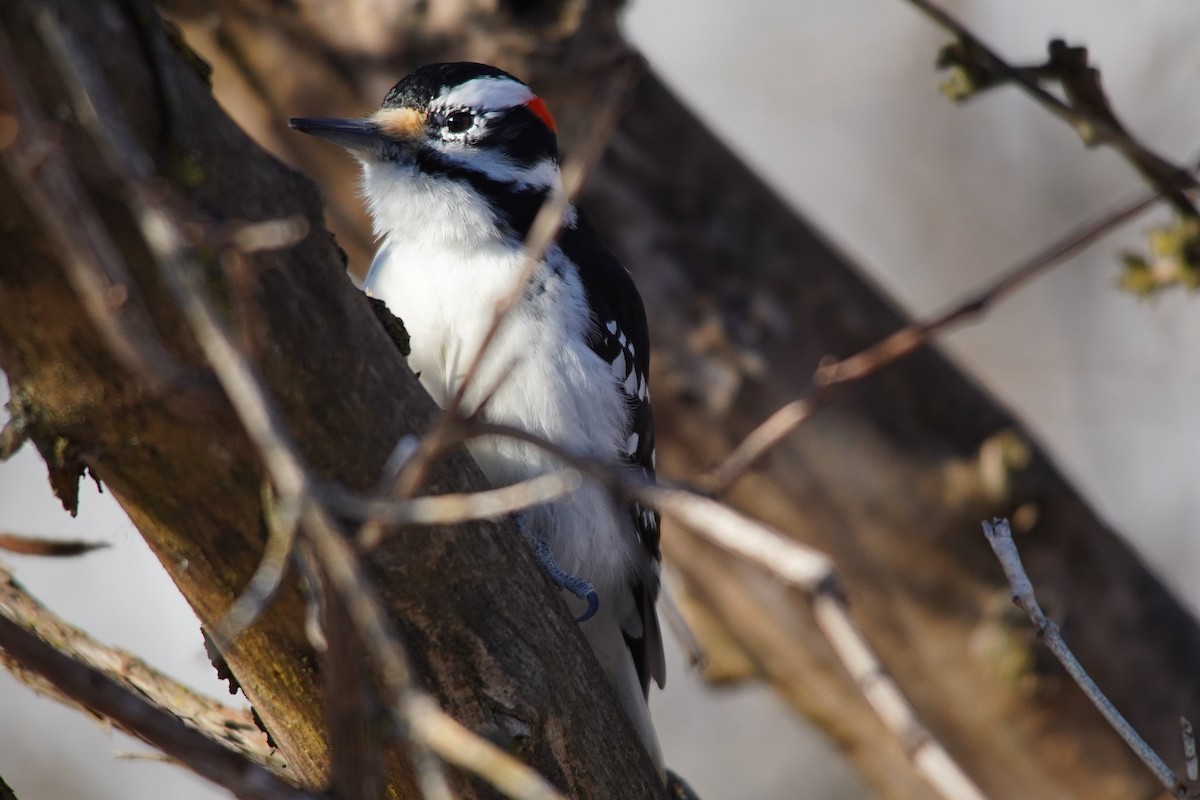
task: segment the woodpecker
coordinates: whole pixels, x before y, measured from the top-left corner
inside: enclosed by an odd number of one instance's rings
[[[361,119],[293,118],[290,127],[344,146],[362,165],[362,191],[380,245],[363,286],[404,322],[411,339],[410,365],[439,406],[450,404],[489,327],[498,301],[510,292],[524,265],[523,241],[543,201],[562,192],[555,124],[544,102],[526,84],[498,68],[474,63],[445,63],[423,66],[394,85],[375,114]],[[584,456],[616,462],[652,480],[655,467],[654,434],[648,384],[649,344],[644,307],[630,275],[606,248],[581,212],[569,206],[557,243],[548,249],[490,346],[463,400],[465,412],[530,432]],[[651,679],[663,686],[666,668],[655,605],[660,581],[659,516],[655,510],[616,500],[600,487],[587,485],[571,495],[524,511],[517,521],[544,567],[560,587],[628,717],[661,773],[662,758],[646,704]],[[503,485],[553,471],[562,465],[536,446],[496,436],[470,442],[469,449],[492,484]]]

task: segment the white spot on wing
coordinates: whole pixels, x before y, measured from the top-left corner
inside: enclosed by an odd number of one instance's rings
[[[632,432],[628,438],[625,445],[626,454],[632,455],[636,453],[640,439],[638,432]]]
[[[618,379],[624,379],[627,370],[625,356],[623,351],[618,354],[616,358],[612,363],[612,368],[614,373]]]
[[[636,371],[631,371],[624,381],[624,392],[630,396],[636,396],[637,390],[637,380]]]
[[[617,324],[615,320],[610,320],[606,325],[607,330],[612,334],[616,334],[617,330]]]

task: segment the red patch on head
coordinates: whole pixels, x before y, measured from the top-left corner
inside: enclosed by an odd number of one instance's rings
[[[536,97],[525,103],[525,106],[543,122],[552,132],[556,132],[556,126],[553,118],[545,104],[540,98]]]

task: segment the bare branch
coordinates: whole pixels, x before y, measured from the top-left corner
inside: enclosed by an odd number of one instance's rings
[[[0,532],[0,549],[17,554],[54,557],[72,557],[109,547],[107,542],[90,542],[78,540],[58,540]]]
[[[360,518],[368,518],[391,525],[432,525],[453,524],[471,520],[496,518],[536,505],[556,500],[577,490],[581,482],[578,473],[573,470],[563,469],[498,488],[471,493],[453,493],[418,497],[405,500],[384,500],[360,498],[338,487],[330,487],[325,493],[329,504],[337,511]],[[377,540],[368,539],[361,542],[368,547],[373,546]]]
[[[982,523],[985,536],[1002,567],[1012,591],[1014,604],[1027,613],[1037,635],[1114,729],[1173,796],[1184,798],[1188,792],[1174,772],[1134,729],[1094,682],[1066,644],[1056,623],[1046,616],[1037,602],[1032,582],[1025,571],[1007,519],[998,518]]]
[[[862,379],[929,343],[932,339],[958,324],[977,318],[997,302],[1010,296],[1033,279],[1089,246],[1115,228],[1152,207],[1160,199],[1154,192],[1143,192],[1069,231],[1043,249],[1005,271],[999,278],[948,310],[929,319],[911,324],[874,345],[850,357],[819,367],[814,374],[814,383],[820,387],[832,386]]]
[[[774,529],[707,498],[681,490],[649,488],[647,499],[653,498],[663,512],[670,515],[712,543],[812,596],[814,616],[821,630],[884,725],[900,741],[918,773],[946,800],[983,800],[984,795],[919,720],[916,712],[881,664],[852,618],[838,590],[832,563],[826,555],[796,541]]]
[[[218,650],[224,650],[248,628],[275,596],[281,586],[296,539],[299,509],[295,502],[275,503],[269,486],[264,486],[262,492],[269,537],[258,566],[244,590],[227,612],[223,620],[209,633]]]
[[[837,588],[836,574],[828,557],[768,526],[740,514],[712,500],[685,491],[653,489],[649,492],[664,513],[669,514],[710,542],[811,595],[816,622],[861,691],[889,732],[900,741],[918,773],[946,800],[983,800],[983,793],[924,726],[894,680],[887,673],[851,616]]]
[[[268,770],[190,728],[177,716],[147,703],[105,675],[71,659],[6,616],[0,616],[0,645],[9,656],[27,668],[35,671],[67,696],[78,699],[85,706],[109,718],[121,728],[158,747],[199,775],[227,789],[236,796],[245,800],[315,800],[320,796],[285,783]]]
[[[259,800],[311,800],[318,796],[285,783],[268,768],[277,765],[249,713],[223,707],[151,669],[130,654],[103,645],[50,613],[22,590],[5,570],[0,571],[0,658],[17,678],[72,705],[79,705],[159,749],[189,769],[241,797]]]
[[[1185,217],[1197,218],[1197,211],[1182,190],[1196,187],[1195,178],[1186,170],[1172,164],[1130,136],[1116,118],[1100,88],[1098,77],[1086,64],[1086,51],[1083,51],[1083,64],[1078,64],[1078,58],[1068,58],[1070,48],[1058,41],[1051,43],[1051,63],[1039,70],[1019,69],[1006,62],[953,16],[929,0],[907,0],[910,4],[939,26],[956,36],[960,43],[954,55],[955,61],[965,61],[964,67],[979,74],[985,88],[1002,81],[1015,83],[1037,102],[1073,127],[1089,146],[1097,141],[1116,148],[1146,180]],[[1045,90],[1038,81],[1037,75],[1051,74],[1061,81],[1071,103],[1065,103]]]
[[[908,325],[854,355],[818,366],[802,399],[792,401],[775,412],[746,437],[704,480],[705,486],[716,492],[725,491],[760,459],[828,401],[834,388],[864,379],[923,347],[956,326],[976,318],[1029,282],[1092,244],[1116,227],[1152,207],[1161,198],[1154,191],[1145,191],[1069,231],[1042,250],[1010,267],[997,279],[940,314]]]
[[[1140,194],[1066,233],[1045,248],[1007,270],[997,280],[942,313],[907,326],[854,355],[817,367],[805,396],[780,408],[743,440],[725,460],[708,474],[703,483],[716,493],[725,490],[828,400],[828,391],[834,387],[860,380],[920,349],[956,325],[977,318],[989,308],[1035,278],[1091,244],[1112,229],[1142,213],[1162,198],[1174,201],[1177,194],[1184,199],[1182,213],[1196,214],[1181,188],[1197,185],[1191,170],[1174,167],[1132,139],[1120,126],[1072,108],[1048,93],[1025,72],[1011,66],[983,44],[957,20],[928,0],[907,0],[933,20],[962,39],[993,72],[1021,85],[1038,101],[1074,125],[1092,125],[1102,140],[1116,145],[1154,186],[1154,191]],[[1150,169],[1147,164],[1167,165],[1169,169]]]

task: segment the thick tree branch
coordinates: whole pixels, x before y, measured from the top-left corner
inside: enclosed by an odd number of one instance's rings
[[[138,303],[173,359],[205,377],[205,357],[159,275],[154,237],[164,231],[137,166],[132,184],[108,165],[114,128],[92,137],[61,58],[45,35],[45,14],[62,33],[71,59],[97,66],[85,78],[111,88],[103,99],[93,86],[83,91],[98,111],[91,123],[106,127],[118,114],[167,187],[160,208],[171,211],[180,197],[197,219],[201,246],[186,256],[201,263],[203,290],[220,300],[219,313],[249,332],[260,376],[280,405],[276,425],[291,434],[313,480],[337,482],[361,493],[374,487],[393,442],[424,429],[434,408],[340,267],[336,249],[320,225],[321,210],[311,186],[256,149],[223,115],[144,5],[131,1],[83,9],[69,3],[7,3],[0,18],[41,106],[74,110],[54,124],[51,146],[77,173],[86,203],[94,205],[138,292]],[[209,377],[203,378],[211,401],[198,407],[169,390],[148,399],[136,389],[142,365],[112,360],[111,341],[99,337],[48,243],[60,235],[32,211],[6,171],[0,178],[6,265],[0,280],[0,358],[22,411],[23,430],[68,473],[85,465],[105,482],[132,517],[207,627],[218,624],[256,566],[266,536],[259,459]],[[461,726],[503,741],[574,797],[661,797],[662,785],[612,699],[576,627],[510,524],[481,523],[398,533],[361,565],[356,582],[377,587],[381,603],[412,647],[414,678],[441,700]],[[279,745],[292,773],[314,788],[327,780],[329,757],[315,656],[304,637],[302,599],[289,581],[269,609],[223,654]],[[309,235],[292,249],[238,251],[239,285],[221,271],[225,237],[205,236],[214,221],[261,223],[304,218]],[[478,470],[459,451],[432,473],[431,491],[483,489]],[[385,752],[391,796],[411,790],[412,771],[394,743]],[[343,565],[355,560],[331,528],[312,542],[323,543],[322,569],[339,547]],[[325,527],[310,495],[300,514],[306,532]],[[454,777],[454,792],[465,798],[489,793],[476,781]],[[290,473],[267,446],[263,458],[277,484]],[[168,252],[172,278],[184,265]],[[253,320],[235,319],[244,307],[254,309]],[[441,712],[431,707],[421,720],[437,720]],[[97,28],[97,13],[112,23]]]

